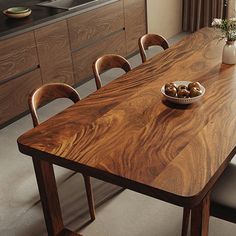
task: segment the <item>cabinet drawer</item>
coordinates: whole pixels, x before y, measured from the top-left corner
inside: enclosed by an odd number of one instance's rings
[[[60,21],[60,22],[49,25],[36,30],[35,31],[35,35],[38,52],[43,83],[56,82],[63,82],[72,85],[74,84],[73,72],[73,68],[71,55],[69,43],[68,30],[66,21]]]
[[[0,124],[2,124],[7,121],[11,119],[25,111],[28,110],[28,97],[32,90],[42,85],[39,68],[35,70],[26,74],[15,79],[0,85]]]
[[[120,29],[124,28],[123,0],[120,0],[111,4],[82,14],[74,17],[68,20],[68,24],[70,37],[71,46],[72,50],[78,49],[84,45],[88,44],[88,42],[92,40],[96,40]]]
[[[124,0],[125,18],[126,37],[127,43],[127,54],[129,54],[133,53],[138,50],[138,40],[142,35],[146,34],[146,0]]]
[[[74,65],[75,75],[75,79],[77,83],[89,77],[93,74],[92,69],[92,63],[99,57],[105,54],[112,53],[118,54],[124,56],[126,55],[125,37],[125,33],[123,30],[119,32],[100,41],[93,44],[88,47],[82,49],[77,52],[73,53],[73,57],[72,55]]]
[[[29,32],[12,38],[1,41],[0,42],[0,83],[14,76],[38,65],[38,61],[36,47],[33,32]]]

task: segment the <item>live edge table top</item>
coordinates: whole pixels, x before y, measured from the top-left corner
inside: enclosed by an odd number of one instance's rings
[[[191,35],[177,44],[104,87],[35,128],[22,135],[18,140],[19,149],[22,153],[42,159],[130,189],[182,206],[193,206],[199,203],[211,188],[236,152],[236,66],[222,65],[221,60],[224,42],[219,40],[219,32],[209,28],[205,28]],[[206,88],[206,92],[202,100],[195,104],[184,106],[171,105],[163,100],[160,90],[163,84],[177,80],[198,81]]]

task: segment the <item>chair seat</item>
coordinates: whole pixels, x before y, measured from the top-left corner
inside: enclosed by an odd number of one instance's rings
[[[211,194],[210,215],[233,223],[236,223],[236,164],[235,164],[231,162],[225,170],[224,172],[215,185]],[[184,210],[182,228],[182,236],[187,236],[188,230],[189,217],[191,210],[186,208]],[[236,161],[236,157],[235,155],[234,161]]]
[[[212,192],[211,197],[211,215],[228,221],[236,223],[236,164],[230,163],[216,184]]]

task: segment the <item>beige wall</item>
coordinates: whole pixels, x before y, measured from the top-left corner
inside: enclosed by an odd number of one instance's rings
[[[151,33],[155,33],[160,34],[167,38],[169,38],[177,34],[182,31],[182,0],[147,0],[147,8],[148,28],[148,32]]]
[[[229,0],[229,13],[228,11],[229,17],[236,17],[236,0]]]

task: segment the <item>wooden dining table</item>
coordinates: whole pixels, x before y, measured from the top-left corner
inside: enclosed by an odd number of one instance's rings
[[[32,157],[49,236],[74,236],[78,234],[67,229],[63,223],[52,163],[123,187],[163,201],[187,208],[192,210],[191,221],[191,236],[208,236],[210,197],[212,188],[236,152],[236,65],[222,65],[222,52],[224,41],[219,39],[219,32],[209,28],[205,28],[188,36],[176,44],[144,63],[46,121],[35,128],[30,130],[18,138],[19,151]],[[163,97],[160,91],[163,84],[175,81],[198,81],[207,89],[201,100],[191,105],[177,105],[167,102]]]

